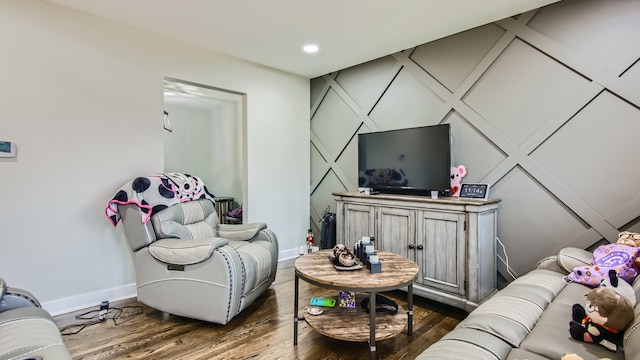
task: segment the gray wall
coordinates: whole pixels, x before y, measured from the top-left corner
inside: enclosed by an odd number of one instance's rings
[[[281,259],[296,256],[308,228],[309,210],[309,80],[102,19],[42,1],[1,0],[0,8],[0,140],[16,142],[17,158],[0,159],[0,275],[12,286],[28,289],[42,302],[45,309],[56,315],[97,305],[103,300],[115,301],[135,295],[135,276],[131,251],[120,225],[114,228],[105,215],[105,206],[121,186],[135,176],[162,172],[164,168],[162,113],[163,105],[163,79],[178,79],[242,93],[247,97],[243,130],[243,171],[247,192],[243,203],[247,222],[265,222],[277,234]]]
[[[640,231],[640,168],[638,164],[640,123],[640,1],[565,0],[558,3],[311,80],[311,224],[318,229],[320,216],[327,206],[336,211],[331,192],[357,189],[357,133],[448,123],[452,126],[452,165],[465,164],[469,172],[463,182],[487,182],[492,184],[491,197],[502,199],[498,222],[499,238],[505,245],[511,268],[520,274],[532,268],[539,259],[555,253],[564,246],[587,248],[601,241],[615,241],[620,230]]]

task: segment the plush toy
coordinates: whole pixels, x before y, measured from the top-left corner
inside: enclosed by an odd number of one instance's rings
[[[624,231],[619,233],[617,242],[616,243],[621,245],[625,245],[633,247],[640,247],[640,234],[628,231]],[[637,269],[640,269],[640,256],[635,261],[635,265]]]
[[[629,246],[640,247],[640,234],[627,231],[624,231],[619,233],[618,237],[617,244],[627,245]]]
[[[459,197],[462,183],[462,179],[467,173],[466,167],[463,165],[459,165],[457,166],[453,166],[450,168],[451,188],[451,197]]]
[[[622,333],[634,318],[633,304],[627,298],[619,295],[611,288],[603,287],[599,287],[590,291],[587,294],[586,308],[579,304],[572,305],[572,319],[569,330],[572,338],[584,342],[598,344],[612,351],[616,351],[622,340]]]
[[[619,295],[627,298],[634,306],[636,303],[636,297],[635,292],[633,288],[630,284],[623,280],[619,278],[615,270],[611,269],[608,273],[608,277],[603,280],[599,286],[600,287],[607,287],[612,289]]]
[[[596,248],[593,253],[590,265],[576,266],[568,276],[571,281],[583,284],[593,288],[599,286],[608,276],[609,270],[615,270],[618,277],[631,284],[638,274],[637,259],[640,254],[640,247],[633,247],[614,243],[603,245]]]

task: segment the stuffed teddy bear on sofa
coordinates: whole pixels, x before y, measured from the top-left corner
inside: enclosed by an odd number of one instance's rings
[[[467,173],[466,167],[463,165],[459,165],[457,166],[452,166],[450,170],[451,186],[451,197],[459,197],[462,183],[462,179]]]
[[[625,245],[633,247],[640,247],[640,234],[628,231],[624,231],[619,233],[618,239],[616,243],[618,244]],[[640,270],[640,256],[635,261],[636,268]]]
[[[627,231],[624,231],[619,233],[616,243],[619,244],[636,247],[640,247],[640,234]]]

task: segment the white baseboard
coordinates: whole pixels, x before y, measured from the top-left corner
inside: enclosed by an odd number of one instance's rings
[[[299,257],[300,253],[298,248],[295,248],[291,249],[283,250],[279,252],[278,261],[282,261],[291,259]]]
[[[42,307],[46,310],[53,316],[59,315],[84,309],[88,309],[94,307],[98,309],[103,300],[107,300],[113,302],[134,297],[137,295],[135,282],[124,286],[101,290],[97,291],[49,301],[41,303]],[[279,252],[278,257],[278,261],[282,261],[297,258],[300,254],[298,248],[284,250]]]
[[[307,253],[307,247],[303,245],[298,248],[290,249],[285,250],[280,252],[279,255],[278,261],[290,260],[291,259],[296,258],[302,255]],[[321,249],[317,246],[313,246],[312,249],[313,252],[318,251]]]
[[[107,300],[111,303],[117,301],[134,297],[137,295],[135,283],[117,287],[97,291],[54,300],[41,303],[42,307],[46,310],[53,316],[67,313],[75,311],[94,307],[98,310],[102,301]]]

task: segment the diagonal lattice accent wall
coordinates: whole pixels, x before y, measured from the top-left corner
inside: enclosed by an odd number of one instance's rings
[[[541,258],[555,253],[564,246],[587,248],[601,241],[615,241],[620,230],[640,231],[640,62],[640,1],[565,0],[561,2],[317,78],[311,81],[311,224],[319,234],[319,219],[326,208],[336,211],[331,192],[357,189],[357,133],[448,123],[452,126],[452,165],[465,164],[469,171],[465,182],[487,182],[492,184],[491,195],[502,199],[498,223],[500,240],[505,244],[511,267],[518,273],[526,272]]]

